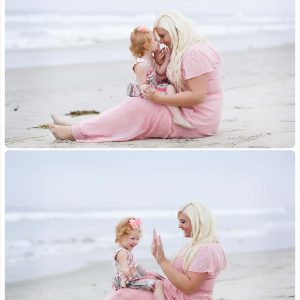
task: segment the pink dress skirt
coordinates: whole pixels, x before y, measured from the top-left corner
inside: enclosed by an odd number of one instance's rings
[[[97,142],[120,141],[138,140],[150,138],[196,138],[214,135],[218,128],[220,122],[221,116],[223,95],[220,82],[219,67],[221,63],[221,58],[210,44],[203,42],[199,42],[186,50],[181,59],[182,67],[182,76],[185,82],[186,90],[189,90],[185,81],[208,73],[207,90],[207,94],[205,98],[201,103],[191,107],[182,106],[180,109],[182,116],[195,128],[191,129],[185,128],[174,124],[172,115],[167,106],[153,103],[141,97],[129,97],[118,105],[105,111],[98,116],[79,123],[72,126],[72,132],[76,141],[81,142]]]

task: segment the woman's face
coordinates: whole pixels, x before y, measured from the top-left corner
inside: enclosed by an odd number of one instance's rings
[[[163,29],[158,27],[157,29],[156,27],[156,32],[158,35],[160,39],[159,40],[161,44],[165,44],[169,49],[172,49],[172,43],[171,38],[168,31],[167,31]]]
[[[191,237],[192,231],[192,226],[191,222],[189,218],[185,213],[181,212],[180,214],[179,212],[178,219],[179,223],[178,227],[182,229],[185,237]]]

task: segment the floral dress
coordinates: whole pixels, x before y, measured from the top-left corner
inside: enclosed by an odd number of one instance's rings
[[[153,292],[155,288],[155,282],[158,280],[162,280],[165,278],[158,274],[146,272],[140,265],[136,264],[134,257],[131,251],[125,249],[120,247],[114,253],[113,258],[113,262],[115,273],[115,275],[112,280],[112,285],[113,289],[117,290],[122,288],[126,288],[141,289],[146,291]],[[133,276],[126,277],[120,270],[120,264],[116,261],[116,257],[119,251],[125,251],[127,255],[127,260],[128,266],[133,272]]]
[[[156,73],[156,69],[154,60],[150,63],[146,60],[143,58],[138,58],[137,57],[136,62],[133,66],[133,70],[137,63],[145,62],[147,67],[147,84],[154,86],[158,91],[162,92],[166,92],[167,86],[168,85],[166,76],[160,76]],[[131,97],[143,97],[136,77],[133,81],[129,83],[127,90],[127,95]]]

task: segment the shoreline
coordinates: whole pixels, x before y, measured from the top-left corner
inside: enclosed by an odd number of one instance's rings
[[[121,39],[119,40],[102,41],[97,44],[85,46],[69,47],[61,47],[42,49],[6,49],[5,54],[6,70],[15,70],[36,67],[67,66],[87,64],[96,64],[108,62],[113,63],[131,60],[129,48],[129,39]],[[282,47],[294,43],[295,30],[279,32],[248,32],[246,37],[240,33],[225,35],[203,36],[203,38],[213,45],[222,54],[242,52],[250,50],[254,51],[272,48]]]
[[[151,139],[139,141],[95,143],[81,143],[61,141],[56,141],[48,130],[38,128],[34,128],[51,122],[50,114],[54,112],[62,115],[75,110],[96,110],[101,112],[125,99],[125,87],[132,77],[131,68],[131,61],[127,61],[99,63],[91,63],[23,69],[6,70],[6,147],[11,148],[130,148],[270,148],[293,148],[295,137],[295,88],[294,73],[295,65],[294,60],[295,48],[293,43],[285,46],[255,50],[251,49],[245,51],[221,53],[224,59],[222,74],[224,97],[223,115],[217,135],[210,137],[194,139]],[[77,122],[88,117],[68,118],[72,122]]]
[[[270,300],[275,298],[286,299],[290,299],[295,295],[294,278],[295,267],[294,262],[294,249],[286,250],[232,254],[228,254],[228,268],[218,277],[215,288],[214,299],[219,300],[224,299],[233,300],[244,299],[242,300],[259,299]],[[110,280],[113,274],[112,266],[111,262],[92,262],[85,267],[78,270],[31,280],[6,284],[6,299],[16,300],[20,299],[25,300],[42,300],[59,299],[63,296],[64,300],[79,299],[85,297],[89,299],[99,299],[107,294],[111,291]],[[139,261],[148,270],[161,272],[153,259]]]
[[[105,60],[89,61],[85,62],[83,61],[79,62],[63,63],[44,65],[21,66],[17,67],[6,67],[4,72],[9,72],[26,71],[24,70],[32,71],[36,69],[52,68],[73,67],[73,68],[86,66],[90,65],[90,66],[102,64],[106,65],[107,64],[115,64],[117,63],[126,64],[134,62],[134,58],[127,55],[128,56],[109,60]],[[255,48],[250,46],[246,49],[240,49],[224,51],[220,52],[221,56],[230,56],[236,54],[238,55],[243,52],[267,51],[278,48],[283,48],[292,46],[296,45],[293,43],[288,42],[279,45],[271,46],[267,46]],[[46,52],[51,52],[57,50],[67,50],[67,48],[62,49],[55,49],[41,50]],[[11,50],[15,53],[19,52],[25,52],[28,50]],[[114,41],[118,44],[120,42],[127,42],[125,41]],[[80,49],[82,50],[86,50],[90,47]],[[97,48],[93,46],[92,48]],[[38,52],[40,50],[36,50]],[[72,50],[72,48],[69,49]]]

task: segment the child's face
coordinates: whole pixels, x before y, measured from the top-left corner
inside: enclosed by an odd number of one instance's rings
[[[134,248],[138,243],[140,238],[140,234],[139,230],[132,230],[129,234],[129,235],[124,237],[121,241],[120,243],[125,249],[130,250]]]
[[[151,47],[151,51],[154,52],[159,50],[159,42],[160,41],[156,40],[154,33],[152,36]]]

